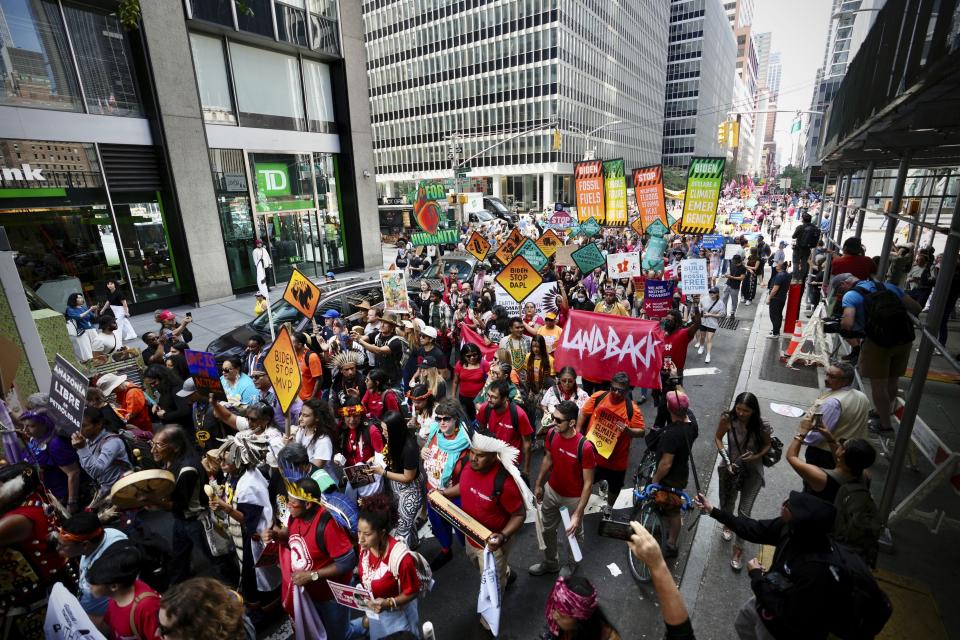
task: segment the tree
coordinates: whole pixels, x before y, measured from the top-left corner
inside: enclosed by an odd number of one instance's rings
[[[663,178],[665,188],[675,191],[679,191],[686,188],[687,172],[687,168],[663,166]]]
[[[799,189],[807,187],[805,173],[799,168],[792,165],[787,165],[779,175],[778,178],[787,178],[791,179],[791,189]]]

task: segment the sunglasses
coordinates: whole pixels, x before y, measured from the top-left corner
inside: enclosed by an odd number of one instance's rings
[[[233,369],[231,368],[224,367],[222,370],[223,373],[228,373],[233,371]]]
[[[628,392],[628,388],[613,387],[611,385],[610,392],[613,393],[622,395]]]
[[[260,373],[258,374],[251,374],[251,376],[250,377],[255,380],[261,378],[265,376],[267,374]]]
[[[438,422],[442,422],[451,421],[455,419],[453,416],[435,416],[438,421]]]

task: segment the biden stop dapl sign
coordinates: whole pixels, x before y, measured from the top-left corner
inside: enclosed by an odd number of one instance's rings
[[[523,256],[517,255],[502,269],[495,279],[517,303],[522,303],[544,280],[537,271]]]

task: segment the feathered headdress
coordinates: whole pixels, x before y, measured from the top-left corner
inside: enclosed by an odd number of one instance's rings
[[[499,439],[476,431],[471,438],[471,448],[482,452],[496,453],[500,462],[509,474],[515,481],[519,489],[527,510],[533,512],[535,516],[535,523],[538,545],[542,551],[546,548],[543,536],[543,527],[540,513],[533,494],[521,476],[520,471],[516,466],[520,453],[518,449]]]
[[[339,353],[331,359],[330,363],[333,368],[342,369],[343,367],[351,364],[359,366],[363,363],[364,359],[363,355],[358,352],[350,350],[346,350]]]
[[[219,440],[223,443],[219,449],[221,458],[229,462],[238,468],[245,469],[263,464],[268,452],[268,441],[264,436],[255,434],[250,431],[242,431]]]
[[[355,405],[351,405],[343,406],[338,409],[337,414],[342,417],[353,416],[362,416],[366,415],[366,410],[362,404],[357,404]]]
[[[321,499],[310,494],[300,487],[297,483],[302,479],[310,475],[303,472],[281,459],[280,464],[280,468],[284,481],[288,496],[294,499],[319,505],[324,503]]]

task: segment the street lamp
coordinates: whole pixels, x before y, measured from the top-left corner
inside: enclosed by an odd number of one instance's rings
[[[603,124],[585,133],[578,127],[576,125],[568,124],[567,128],[572,129],[586,138],[587,142],[587,147],[584,152],[583,160],[593,160],[596,152],[596,147],[590,146],[591,138],[594,134],[607,127],[619,124],[623,124],[625,121],[618,119]]]

